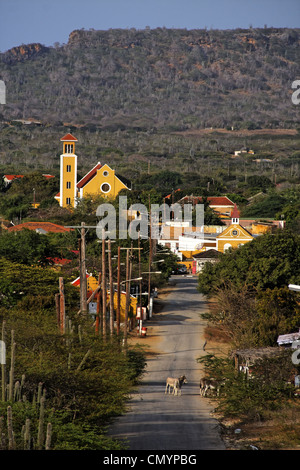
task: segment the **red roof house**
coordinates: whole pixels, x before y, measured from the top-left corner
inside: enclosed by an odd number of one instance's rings
[[[25,222],[20,224],[19,224],[9,228],[8,229],[9,232],[16,232],[25,229],[33,230],[38,232],[45,233],[51,232],[52,233],[62,233],[69,232],[73,230],[72,228],[67,228],[63,226],[49,222]]]

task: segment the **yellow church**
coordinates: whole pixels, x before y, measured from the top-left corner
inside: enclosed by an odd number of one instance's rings
[[[115,170],[111,169],[107,164],[102,164],[99,162],[77,183],[77,162],[78,158],[75,152],[75,143],[79,141],[72,134],[67,134],[59,140],[63,143],[63,152],[60,157],[60,191],[55,197],[61,207],[76,207],[78,199],[81,199],[89,195],[102,195],[114,199],[122,189],[131,189],[115,175]]]
[[[239,216],[240,214],[235,203],[234,209],[231,214],[231,224],[220,234],[216,238],[216,250],[223,253],[227,250],[231,248],[237,248],[253,240],[254,238],[250,232],[240,225],[239,220]]]

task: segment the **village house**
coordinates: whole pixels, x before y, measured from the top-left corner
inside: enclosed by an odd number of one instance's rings
[[[240,226],[239,219],[240,212],[239,214],[236,204],[231,214],[231,224],[220,234],[216,238],[216,249],[220,252],[224,252],[231,248],[237,248],[253,240],[253,235],[241,225]]]
[[[20,179],[25,178],[23,177],[27,175],[15,174],[7,174],[3,176],[3,180],[6,187],[7,186],[12,183],[12,181],[16,179]],[[47,179],[54,178],[54,175],[46,174],[41,175]]]
[[[186,265],[193,261],[193,256],[201,252],[213,249],[223,253],[230,248],[237,248],[242,245],[253,240],[254,236],[239,223],[239,212],[235,203],[231,214],[230,225],[218,226],[189,227],[175,226],[168,227],[171,235],[169,239],[163,236],[167,227],[162,227],[162,236],[158,244],[166,246],[176,253],[182,261],[186,259]]]
[[[292,347],[292,345],[297,343],[298,344],[298,348],[300,348],[300,328],[298,332],[290,333],[278,336],[277,341],[278,346],[288,347]]]
[[[234,208],[234,204],[228,197],[224,196],[210,196],[206,198],[206,199],[211,209],[220,216],[226,217],[230,217],[231,212]],[[190,204],[194,205],[203,203],[204,198],[201,196],[186,195],[177,202],[182,205],[186,204]]]
[[[25,229],[30,230],[36,231],[36,232],[41,234],[54,233],[64,233],[68,232],[73,231],[73,229],[49,222],[26,222],[15,225],[14,225],[8,228],[7,227],[7,231],[12,232],[17,232]]]
[[[99,286],[97,279],[91,273],[86,273],[87,283],[87,297],[89,298],[95,293],[93,300],[88,304],[89,313],[95,317],[97,313],[97,305],[98,297],[102,295],[102,293],[96,292]],[[129,303],[129,317],[135,320],[137,313],[137,306],[138,300],[136,296],[130,294]],[[122,290],[120,293],[120,319],[121,323],[125,321],[126,300],[127,292]],[[70,283],[78,289],[80,287],[80,276]],[[114,292],[114,310],[117,311],[117,302],[118,304],[117,292]],[[108,289],[106,295],[107,303],[107,307],[109,310],[110,300],[110,292]]]
[[[193,255],[193,261],[192,274],[196,274],[200,273],[207,262],[214,264],[215,263],[219,260],[220,254],[217,250],[213,249],[209,249],[207,250]]]
[[[59,203],[61,207],[76,207],[78,200],[90,195],[100,195],[114,199],[122,189],[131,190],[116,174],[115,170],[111,169],[107,164],[102,164],[98,162],[78,183],[77,178],[77,164],[78,158],[75,152],[75,143],[79,141],[72,134],[68,134],[60,139],[63,143],[63,152],[60,157],[60,192],[54,197]]]

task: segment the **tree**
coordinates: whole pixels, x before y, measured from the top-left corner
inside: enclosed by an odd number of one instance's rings
[[[286,229],[284,230],[279,230],[274,234],[266,234],[259,237],[241,247],[230,252],[221,255],[219,262],[213,265],[207,263],[198,278],[199,290],[205,294],[213,294],[216,288],[220,288],[228,282],[232,283],[237,289],[242,290],[246,284],[257,292],[269,288],[286,286],[290,283],[300,283],[300,249],[299,236]]]
[[[298,331],[300,322],[300,308],[299,303],[297,300],[297,295],[286,287],[278,288],[278,287],[258,293],[256,300],[256,309],[257,315],[255,328],[257,337],[261,346],[274,346],[279,335],[288,333]]]
[[[10,232],[4,231],[0,237],[0,257],[4,257],[12,261],[18,262],[22,264],[31,265],[42,265],[49,264],[49,258],[59,256],[60,252],[58,248],[56,248],[54,244],[51,244],[48,236],[43,234],[39,234],[32,230],[25,229],[17,232]]]

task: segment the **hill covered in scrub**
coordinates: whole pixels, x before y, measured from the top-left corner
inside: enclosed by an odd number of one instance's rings
[[[210,127],[242,129],[296,127],[299,115],[291,101],[291,83],[300,76],[300,29],[277,29],[273,28],[253,29],[218,30],[154,29],[147,28],[143,30],[129,29],[111,29],[106,31],[86,30],[76,30],[71,33],[67,44],[47,47],[40,44],[22,45],[0,54],[0,78],[5,81],[7,89],[7,105],[2,107],[2,120],[32,118],[50,124],[64,123],[95,126],[109,130],[135,129],[140,130],[160,129],[178,131]]]

